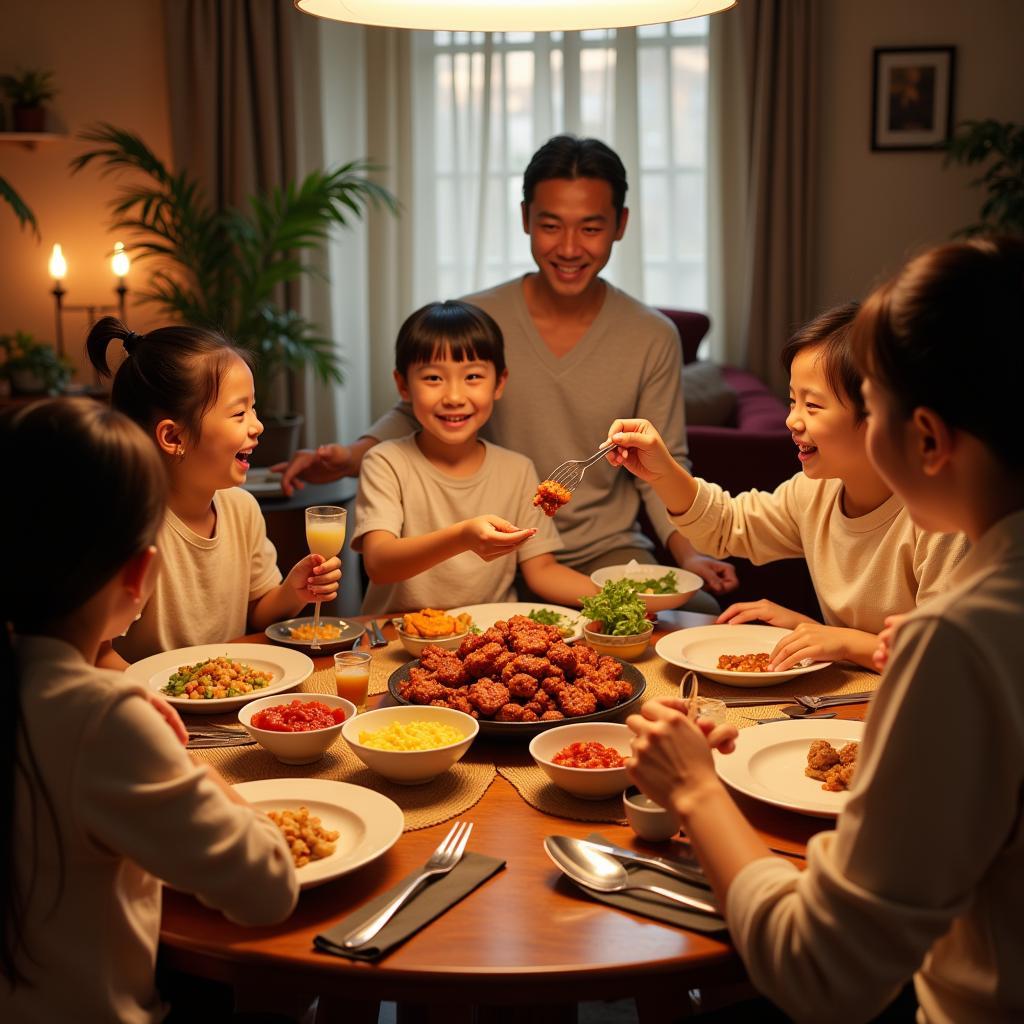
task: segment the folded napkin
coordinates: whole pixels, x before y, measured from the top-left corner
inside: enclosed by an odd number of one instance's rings
[[[344,948],[341,943],[344,938],[379,911],[403,887],[420,871],[413,872],[391,889],[365,904],[325,933],[315,937],[314,946],[319,951],[357,960],[376,960],[457,903],[505,866],[505,861],[467,851],[456,866],[447,874],[428,883],[406,906],[401,909],[369,943],[352,950]]]
[[[589,897],[612,906],[673,925],[708,934],[720,933],[728,930],[725,921],[720,917],[689,910],[681,904],[676,904],[654,893],[639,892],[607,893],[579,887]],[[706,888],[690,884],[655,869],[623,862],[629,876],[630,884],[653,885],[687,896],[708,900],[710,894]],[[608,843],[609,839],[597,832],[587,837],[590,841]]]

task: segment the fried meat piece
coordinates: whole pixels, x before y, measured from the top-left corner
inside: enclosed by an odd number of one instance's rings
[[[440,662],[436,671],[437,681],[445,686],[454,688],[464,685],[470,680],[463,664],[458,658],[452,656]]]
[[[430,608],[426,608],[419,612],[407,613],[403,616],[403,628],[405,632],[412,636],[427,638],[449,636],[457,632],[456,619],[442,610]]]
[[[509,702],[509,692],[507,687],[489,678],[483,678],[470,685],[466,696],[469,703],[477,709],[482,717],[491,717],[501,708]]]
[[[439,646],[431,644],[424,647],[421,652],[419,660],[421,666],[429,670],[434,671],[441,660],[453,657],[455,653]]]
[[[554,675],[550,675],[543,678],[540,682],[540,689],[551,696],[556,699],[558,694],[567,684],[565,679]]]
[[[558,666],[565,674],[576,673],[577,661],[573,648],[560,640],[549,648],[546,655],[552,664]]]
[[[616,659],[607,655],[603,655],[598,658],[597,665],[598,674],[603,678],[611,680],[621,678],[623,673],[623,665]]]
[[[855,763],[844,764],[840,763],[831,768],[827,773],[823,784],[822,789],[834,792],[844,791],[849,788],[852,783],[856,767]]]
[[[838,753],[840,762],[844,765],[850,765],[855,763],[858,753],[859,745],[856,741],[852,741],[843,746]]]
[[[521,722],[536,721],[537,717],[535,713],[522,705],[513,702],[509,702],[499,709],[494,718],[495,721],[509,722]]]
[[[578,643],[572,648],[577,666],[577,671],[587,665],[596,666],[598,661],[598,656],[596,651],[588,645]]]
[[[510,637],[510,643],[513,650],[518,653],[538,655],[544,654],[548,649],[550,645],[549,639],[541,629],[535,628],[528,630],[521,630],[513,632]]]
[[[814,740],[810,745],[807,756],[807,764],[809,768],[819,771],[824,771],[840,762],[840,755],[828,740]]]
[[[436,682],[423,681],[411,685],[403,696],[412,704],[427,705],[438,700],[446,699],[449,691],[443,686]]]
[[[565,716],[562,712],[554,709],[551,709],[544,712],[540,717],[540,721],[547,721],[564,720]]]
[[[511,696],[527,700],[532,699],[538,688],[538,681],[534,676],[521,672],[517,672],[510,677],[505,684]]]
[[[544,480],[539,483],[537,490],[532,500],[534,505],[540,508],[547,516],[552,517],[564,505],[570,501],[572,493],[562,485],[552,480]]]
[[[448,696],[442,700],[437,700],[430,702],[434,706],[441,706],[460,711],[475,718],[479,718],[479,712],[471,705],[465,696],[455,691],[450,691]]]
[[[579,686],[571,685],[564,685],[557,695],[558,705],[567,717],[576,717],[592,713],[597,709],[597,701],[595,696]]]
[[[482,647],[490,641],[486,632],[479,634],[470,634],[462,641],[455,653],[460,659],[464,659],[472,652]]]
[[[614,707],[628,698],[632,693],[632,688],[629,683],[621,680],[602,680],[592,686],[591,691],[601,707],[606,709]]]
[[[504,651],[503,646],[494,642],[490,642],[465,656],[462,661],[466,672],[471,678],[480,678],[497,674],[496,667],[496,660]]]

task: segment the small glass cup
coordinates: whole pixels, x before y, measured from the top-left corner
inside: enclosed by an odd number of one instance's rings
[[[367,652],[344,651],[334,654],[335,681],[338,696],[348,700],[356,706],[357,712],[365,711],[367,698],[370,672],[371,654]]]
[[[698,704],[698,717],[706,718],[712,721],[717,725],[725,724],[727,720],[727,706],[723,700],[702,696],[698,696],[697,700]]]

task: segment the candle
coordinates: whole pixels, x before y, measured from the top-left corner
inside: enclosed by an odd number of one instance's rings
[[[111,258],[111,267],[115,275],[122,281],[126,276],[128,272],[130,264],[130,260],[125,250],[123,242],[117,241],[114,246],[114,252]]]
[[[67,270],[67,264],[62,252],[62,248],[60,244],[54,244],[48,266],[50,275],[54,280],[59,282],[65,277]]]

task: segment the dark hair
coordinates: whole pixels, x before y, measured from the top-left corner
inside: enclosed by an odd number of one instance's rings
[[[905,419],[921,406],[933,410],[953,429],[965,431],[984,443],[1007,468],[1018,473],[1024,470],[1024,451],[1019,440],[1019,412],[1011,391],[1024,377],[1024,238],[1002,237],[942,245],[914,258],[866,300],[853,326],[853,347],[861,369],[891,394]]]
[[[493,363],[499,379],[506,369],[503,336],[499,327],[492,317],[480,308],[460,300],[428,303],[410,315],[400,327],[395,348],[395,368],[404,378],[412,365],[430,362],[442,358],[447,354],[456,362],[476,360]]]
[[[854,357],[850,341],[850,328],[860,306],[855,300],[826,311],[804,325],[790,339],[781,351],[781,361],[788,374],[798,353],[806,348],[820,346],[825,376],[830,389],[841,403],[852,407],[856,422],[862,421],[867,414],[861,391],[862,378]]]
[[[57,899],[63,887],[63,860],[60,851],[60,828],[22,717],[19,673],[12,632],[30,634],[44,630],[48,622],[70,615],[107,583],[123,565],[153,542],[163,517],[166,481],[156,448],[127,417],[93,400],[82,398],[47,399],[6,412],[0,419],[0,463],[25,492],[23,499],[0,502],[0,535],[3,545],[4,570],[0,584],[0,676],[5,699],[0,722],[0,972],[13,985],[26,980],[15,963],[18,952],[32,959],[23,942],[28,896],[19,886],[16,859],[16,790],[28,794],[34,851],[40,848],[38,801],[44,803],[57,843],[60,872]],[[62,570],[59,585],[39,568],[40,552],[47,552],[73,521],[75,535],[61,549]],[[37,858],[35,852],[27,864],[20,864],[22,875],[29,879]],[[54,466],[60,466],[59,482],[54,481]],[[50,500],[57,494],[68,496],[63,501]]]
[[[251,366],[251,356],[219,333],[208,329],[179,325],[160,328],[143,335],[130,331],[115,317],[101,318],[90,330],[86,343],[89,360],[103,376],[114,376],[110,403],[149,432],[164,417],[182,424],[193,442],[199,440],[203,415],[216,402],[222,377],[234,356]],[[113,375],[107,361],[107,348],[114,339],[121,341],[127,355]]]
[[[605,181],[610,185],[617,223],[621,220],[627,189],[626,170],[619,156],[602,141],[592,138],[581,138],[571,135],[559,135],[550,139],[536,151],[523,174],[523,200],[528,208],[532,201],[536,186],[545,180],[591,178]]]

